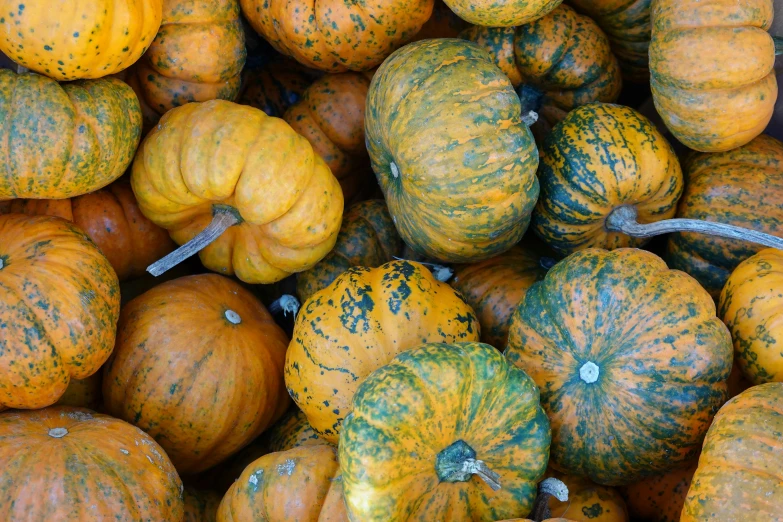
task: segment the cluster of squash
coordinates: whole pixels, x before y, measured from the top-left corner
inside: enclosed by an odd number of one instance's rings
[[[172,522],[588,521],[592,522],[783,520],[783,145],[764,133],[778,96],[773,64],[783,41],[771,36],[773,0],[393,0],[358,2],[287,0],[97,0],[50,3],[0,0],[0,48],[9,66],[0,70],[0,322],[0,520],[150,520]]]

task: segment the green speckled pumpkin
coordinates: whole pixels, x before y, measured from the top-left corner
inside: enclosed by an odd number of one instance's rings
[[[529,374],[540,388],[542,403],[552,422],[552,466],[560,471],[587,477],[602,485],[619,485],[640,480],[644,476],[668,470],[696,456],[714,415],[727,397],[727,381],[732,365],[731,339],[727,328],[716,316],[714,302],[695,280],[680,271],[669,270],[663,260],[651,253],[635,249],[588,249],[573,254],[550,269],[545,279],[530,288],[512,317],[506,357]]]
[[[679,522],[684,502],[698,464],[694,462],[688,465],[683,466],[659,475],[655,475],[628,486],[623,489],[629,512],[634,520],[642,520],[652,522]]]
[[[444,0],[447,5],[460,17],[472,24],[493,27],[507,27],[516,26],[531,22],[544,16],[558,6],[564,0]]]

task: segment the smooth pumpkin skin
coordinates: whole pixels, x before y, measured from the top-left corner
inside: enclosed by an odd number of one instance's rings
[[[358,3],[339,0],[240,0],[243,12],[254,29],[282,54],[292,57],[305,66],[329,72],[366,71],[376,67],[393,51],[413,38],[432,14],[434,0],[375,0]]]
[[[216,522],[217,518],[217,512],[221,499],[219,495],[213,491],[201,490],[197,490],[191,487],[185,486],[183,495],[185,514],[182,522]]]
[[[563,255],[593,247],[610,249],[641,246],[649,241],[606,230],[604,223],[611,211],[624,204],[637,207],[639,223],[650,223],[674,217],[684,184],[682,170],[673,148],[648,119],[631,108],[609,104],[589,104],[573,110],[547,137],[541,152],[541,162],[538,173],[541,186],[541,195],[533,215],[532,229],[550,247]]]
[[[354,398],[352,411],[345,420],[338,450],[346,505],[353,520],[372,521],[493,521],[528,514],[532,509],[538,482],[546,469],[550,439],[549,422],[539,402],[539,391],[527,374],[510,365],[498,351],[489,345],[467,342],[451,344],[430,343],[402,353],[387,365],[371,374],[360,386]],[[473,450],[474,456],[500,475],[501,490],[494,491],[475,474],[463,481],[449,483],[440,479],[437,470],[438,454],[460,440]],[[445,458],[453,465],[463,462]]]
[[[561,4],[562,0],[444,0],[448,7],[461,18],[474,25],[493,27],[512,27],[528,23],[543,17]]]
[[[161,284],[138,297],[123,307],[115,349],[104,370],[103,393],[107,411],[114,416],[131,422],[153,435],[165,450],[181,474],[193,474],[207,469],[224,460],[251,441],[283,415],[290,403],[285,392],[282,373],[287,341],[286,335],[252,293],[230,279],[214,274],[184,277]]]
[[[286,356],[285,379],[288,392],[307,417],[314,431],[330,443],[337,443],[341,424],[351,409],[351,400],[358,387],[367,376],[393,359],[397,354],[426,342],[478,341],[480,334],[478,321],[473,311],[460,295],[447,285],[436,280],[428,269],[417,263],[405,261],[393,261],[376,268],[352,267],[343,273],[327,287],[311,296],[300,309]]]
[[[269,116],[282,117],[289,107],[300,101],[305,91],[318,76],[319,71],[313,71],[302,66],[297,62],[291,59],[286,58],[275,60],[265,67],[257,69],[246,69],[243,74],[242,89],[239,99],[239,103],[252,106],[263,111]]]
[[[761,135],[743,147],[725,153],[705,154],[693,154],[684,160],[683,167],[687,183],[675,217],[715,221],[747,228],[783,237],[783,143],[767,135]],[[721,291],[733,270],[742,262],[764,248],[757,244],[694,233],[676,233],[670,235],[667,246],[667,261],[671,267],[684,271],[699,281],[717,301]]]
[[[167,229],[175,243],[183,244],[192,239],[211,222],[216,205],[230,208],[242,218],[243,222],[229,229],[198,254],[207,269],[227,275],[235,275],[246,283],[269,284],[313,266],[331,250],[337,237],[343,212],[343,196],[338,182],[308,142],[282,120],[266,116],[261,110],[222,100],[212,101],[188,104],[169,111],[141,145],[133,165],[131,183],[142,213],[154,223]]]
[[[140,139],[142,117],[138,100],[132,89],[127,84],[115,79],[106,79],[59,84],[51,79],[35,74],[17,74],[7,69],[0,69],[0,154],[5,160],[0,171],[0,199],[30,198],[41,199],[59,199],[77,196],[98,190],[120,177],[130,164]]]
[[[384,200],[369,200],[354,204],[345,213],[338,238],[332,251],[321,261],[312,268],[297,275],[297,294],[303,303],[315,293],[327,287],[341,274],[353,266],[360,266],[374,268],[391,261],[396,257],[403,257],[404,244],[397,232]]]
[[[0,50],[16,62],[29,69],[61,81],[100,78],[126,69],[141,57],[153,40],[161,24],[163,0],[71,0],[54,4],[47,2],[25,2],[17,0],[0,0]]]
[[[716,315],[714,302],[695,280],[680,271],[669,270],[663,260],[649,252],[636,249],[588,249],[575,253],[553,267],[542,281],[532,285],[512,317],[506,358],[529,373],[541,390],[542,404],[553,422],[552,467],[569,474],[585,476],[602,485],[624,485],[667,470],[696,456],[714,414],[727,398],[727,381],[732,365],[731,335]]]
[[[697,0],[657,0],[651,5],[652,39],[649,49],[650,79],[655,107],[672,134],[688,148],[705,152],[723,152],[745,145],[762,132],[771,119],[778,90],[774,71],[775,45],[767,30],[772,26],[774,0],[720,0],[708,2]]]
[[[4,472],[0,475],[0,519],[10,522],[48,522],[54,520],[151,520],[166,522],[181,522],[183,517],[182,483],[169,459],[153,438],[137,428],[120,420],[87,409],[58,406],[35,411],[11,411],[0,414],[0,464]]]
[[[625,487],[623,491],[629,511],[634,520],[645,520],[651,522],[678,522],[697,465],[696,461],[693,464],[670,471],[660,475],[656,475]]]
[[[547,472],[546,477],[554,477],[564,482],[568,488],[568,500],[564,503],[552,496],[548,502],[551,512],[553,518],[566,517],[577,522],[629,522],[629,516],[625,501],[619,492],[614,488],[596,484],[586,478],[563,474],[553,470]]]
[[[783,491],[780,486],[783,481],[780,447],[783,422],[781,407],[783,400],[783,383],[768,383],[752,387],[731,400],[721,408],[707,434],[697,468],[684,505],[680,522],[692,522],[714,520],[750,520],[780,521],[783,511]]]
[[[65,392],[71,379],[83,379],[96,372],[112,353],[120,309],[120,294],[117,276],[107,260],[85,234],[71,223],[56,217],[10,214],[0,216],[0,334],[0,408],[38,409],[54,404]]]
[[[102,405],[102,372],[97,370],[94,374],[83,379],[71,379],[65,393],[57,400],[56,405],[86,408],[93,410],[98,410]]]
[[[490,56],[476,45],[457,39],[439,39],[414,42],[397,51],[384,62],[373,78],[368,96],[365,124],[367,144],[373,167],[400,235],[417,253],[440,261],[467,263],[486,259],[505,251],[520,240],[528,226],[532,209],[538,196],[538,181],[534,173],[538,163],[538,154],[531,132],[522,121],[519,100],[510,82],[492,62]]]

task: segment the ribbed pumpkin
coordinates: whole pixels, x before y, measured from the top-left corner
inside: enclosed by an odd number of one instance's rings
[[[351,267],[327,287],[311,296],[304,304],[297,317],[291,342],[286,355],[285,381],[290,395],[306,415],[315,432],[331,443],[337,442],[342,421],[351,410],[351,400],[357,388],[368,375],[393,359],[397,354],[425,342],[478,341],[480,333],[477,317],[460,295],[447,285],[436,280],[425,266],[407,261],[393,261],[377,268]]]
[[[18,63],[32,70],[59,80],[94,79],[116,73],[130,66],[139,59],[153,40],[161,24],[163,0],[71,0],[67,2],[25,2],[21,0],[0,0],[0,50]]]
[[[400,354],[392,362],[371,374],[360,386],[353,401],[353,411],[345,420],[339,446],[339,459],[342,472],[345,501],[352,519],[366,522],[396,520],[494,521],[529,514],[536,496],[536,485],[546,469],[550,439],[549,422],[539,402],[539,391],[527,374],[515,368],[493,347],[478,343],[437,344],[433,343]]]
[[[217,518],[217,511],[222,498],[215,492],[203,490],[197,490],[191,487],[184,487],[184,503],[185,515],[182,522],[216,522]]]
[[[635,249],[590,249],[575,253],[553,267],[543,280],[530,288],[512,317],[506,358],[529,373],[541,390],[542,404],[553,422],[552,467],[569,474],[585,476],[602,485],[619,485],[635,482],[646,476],[665,471],[696,456],[714,414],[727,398],[727,379],[732,366],[731,338],[726,327],[716,316],[714,302],[695,280],[680,271],[669,270],[663,260],[651,253]]]
[[[746,144],[761,133],[770,121],[777,96],[777,82],[773,69],[776,51],[774,41],[767,31],[771,26],[773,17],[773,0],[717,0],[706,2],[699,0],[656,0],[651,6],[652,38],[649,50],[652,94],[657,111],[675,137],[691,149],[708,152],[727,151]]]
[[[783,400],[783,383],[768,383],[751,388],[729,401],[718,413],[706,436],[701,456],[682,511],[681,522],[696,522],[722,520],[742,520],[779,521],[783,512],[783,467],[781,463],[781,447],[783,443],[783,416],[780,411]]]
[[[447,5],[461,18],[475,25],[494,27],[507,27],[516,26],[531,22],[543,17],[557,7],[564,0],[444,0]]]
[[[255,30],[280,52],[295,59],[304,65],[329,72],[364,71],[374,68],[398,47],[411,40],[431,16],[434,0],[389,0],[370,2],[336,2],[332,0],[240,0],[243,12]]]
[[[263,68],[251,69],[246,69],[243,74],[242,87],[239,103],[257,108],[274,117],[282,117],[288,108],[299,101],[307,88],[318,76],[319,71],[313,71],[302,66],[292,59],[282,58],[273,61]]]
[[[182,484],[173,466],[161,448],[152,437],[125,422],[81,408],[52,407],[41,410],[24,412],[15,411],[0,414],[0,514],[0,519],[9,522],[23,522],[107,520],[152,520],[164,522],[180,522],[183,518]]]
[[[87,408],[93,410],[98,410],[102,405],[102,395],[101,391],[102,383],[102,372],[98,371],[92,375],[83,379],[71,379],[67,389],[55,404],[57,405]]]
[[[231,280],[214,273],[185,277],[161,284],[130,302],[122,310],[115,349],[105,369],[103,391],[106,408],[110,414],[139,426],[159,441],[181,474],[190,474],[205,470],[227,458],[252,440],[282,416],[290,403],[285,392],[282,374],[287,338],[263,306],[250,292]]]
[[[624,488],[624,493],[629,511],[634,520],[643,520],[651,522],[679,522],[682,509],[697,465],[695,461],[692,465],[681,467],[663,474],[653,476]]]
[[[169,111],[140,147],[133,165],[131,181],[142,212],[153,222],[169,230],[174,241],[181,244],[194,240],[188,247],[196,245],[202,262],[208,269],[252,283],[271,283],[311,267],[331,250],[338,234],[343,208],[342,192],[337,181],[306,139],[297,134],[282,120],[266,116],[261,110],[221,100],[189,104]],[[195,251],[184,248],[171,255],[176,257],[164,270],[182,260],[180,254],[192,255]]]
[[[586,478],[563,474],[555,471],[548,471],[546,477],[555,477],[562,481],[568,488],[568,500],[563,502],[553,496],[549,497],[548,504],[552,518],[565,517],[576,522],[629,522],[629,516],[625,501],[617,490],[613,488],[596,484]]]
[[[35,74],[17,74],[5,69],[0,69],[0,156],[4,158],[0,174],[0,200],[18,198],[55,199],[74,197],[100,189],[121,176],[131,162],[140,138],[142,119],[138,100],[130,87],[117,79],[73,82],[61,85],[51,79]]]
[[[333,250],[322,260],[312,268],[297,275],[297,294],[302,302],[306,301],[310,296],[328,286],[341,274],[353,266],[360,266],[374,268],[391,261],[396,257],[402,257],[404,245],[395,228],[385,202],[381,200],[370,200],[355,204],[345,213],[339,234]]]
[[[458,39],[439,39],[413,42],[391,55],[377,71],[370,86],[365,124],[367,143],[373,167],[400,235],[416,252],[438,260],[463,263],[483,260],[503,252],[519,241],[527,228],[539,189],[535,173],[538,164],[538,155],[531,132],[522,121],[520,104],[510,82],[494,64],[488,54],[473,44]]]
[[[65,392],[71,379],[83,379],[95,373],[108,358],[113,349],[120,306],[120,294],[117,276],[106,259],[84,233],[60,217],[11,215],[0,215],[0,348],[0,407],[31,409],[46,407],[56,402]]]
[[[440,38],[456,38],[462,30],[466,29],[469,25],[467,22],[460,18],[445,4],[443,0],[435,0],[432,14],[425,24],[411,41],[417,41],[425,39]]]

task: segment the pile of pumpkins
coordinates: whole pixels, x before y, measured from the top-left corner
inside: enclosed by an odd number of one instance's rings
[[[0,521],[92,520],[325,522],[558,520],[604,522],[783,521],[783,143],[765,134],[778,94],[773,65],[783,41],[772,37],[773,0],[377,0],[101,0],[58,2],[0,0],[0,152]]]

